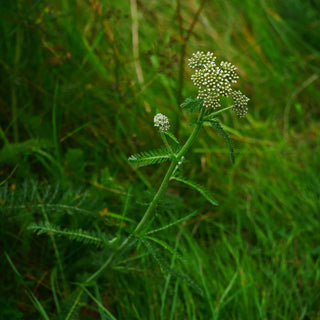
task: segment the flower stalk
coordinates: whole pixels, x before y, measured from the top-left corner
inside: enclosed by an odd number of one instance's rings
[[[166,147],[168,151],[171,155],[173,158],[177,158],[176,154],[173,151],[169,143],[168,142],[166,137],[164,133],[160,132],[160,137],[161,135],[162,140]]]

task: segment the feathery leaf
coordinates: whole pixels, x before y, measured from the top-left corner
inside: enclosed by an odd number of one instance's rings
[[[183,183],[193,188],[202,194],[204,198],[205,198],[213,205],[217,206],[218,204],[216,200],[214,199],[210,193],[205,187],[201,186],[194,182],[189,180],[184,179],[180,177],[175,176],[170,179],[171,180],[175,180]]]
[[[231,139],[230,139],[229,135],[223,128],[220,122],[216,119],[211,119],[209,122],[216,130],[221,137],[224,138],[227,143],[229,149],[230,157],[232,164],[234,164],[235,160],[233,144]]]
[[[138,167],[145,166],[153,164],[158,164],[166,161],[170,159],[171,158],[171,154],[165,149],[160,149],[156,150],[152,150],[133,155],[131,155],[128,159],[129,163],[134,167]]]
[[[181,108],[189,110],[191,112],[195,112],[201,109],[203,105],[203,100],[200,100],[196,98],[188,97],[180,106]]]
[[[44,222],[45,223],[33,224],[29,225],[28,229],[32,230],[34,232],[38,235],[43,234],[47,234],[51,233],[57,236],[65,237],[71,240],[75,240],[84,244],[94,244],[99,247],[106,245],[111,246],[114,241],[110,241],[104,236],[92,231],[85,231],[81,229],[75,230],[61,229],[60,227],[51,225],[50,223]]]

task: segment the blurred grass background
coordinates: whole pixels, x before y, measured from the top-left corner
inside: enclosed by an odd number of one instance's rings
[[[168,116],[176,133],[183,142],[190,132],[189,116],[180,110],[179,103],[196,92],[191,82],[186,60],[195,50],[213,51],[220,59],[230,61],[239,67],[241,89],[250,99],[248,118],[239,120],[232,114],[223,114],[221,120],[234,141],[237,155],[235,165],[231,166],[225,142],[210,129],[204,130],[189,156],[185,169],[190,178],[206,186],[220,203],[219,207],[213,208],[195,193],[173,182],[158,210],[159,226],[198,210],[197,215],[179,227],[166,230],[160,237],[183,255],[183,261],[177,261],[165,249],[161,253],[171,266],[187,275],[197,285],[191,285],[164,271],[147,255],[131,254],[112,268],[91,290],[95,299],[85,299],[75,319],[113,319],[103,308],[107,309],[118,319],[320,319],[320,235],[320,156],[319,137],[320,3],[310,0],[147,1],[84,1],[59,1],[0,1],[0,75],[1,193],[1,274],[0,319],[37,319],[41,318],[30,292],[35,296],[52,319],[65,319],[53,316],[67,305],[72,285],[91,272],[108,256],[107,252],[61,239],[34,235],[27,228],[30,223],[47,216],[51,222],[64,227],[94,229],[105,233],[126,232],[119,215],[128,217],[129,228],[136,224],[164,172],[164,165],[133,170],[126,161],[130,154],[158,147],[161,141],[153,127],[153,115],[159,111]]]

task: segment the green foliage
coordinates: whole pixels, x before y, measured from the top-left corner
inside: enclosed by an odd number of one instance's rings
[[[76,214],[89,215],[95,215],[101,203],[97,202],[97,198],[92,197],[88,191],[84,191],[83,188],[73,189],[70,187],[64,187],[58,183],[51,185],[43,184],[38,181],[25,180],[19,188],[12,190],[7,182],[0,190],[0,199],[1,197],[0,211],[4,217],[10,217],[32,215],[41,212],[41,210],[45,210],[54,214],[62,214],[62,213],[70,215]]]
[[[192,113],[198,111],[202,108],[203,104],[203,101],[196,98],[190,97],[189,98],[185,98],[187,99],[180,105],[180,107],[189,111]]]
[[[134,167],[138,167],[145,166],[153,164],[158,164],[166,161],[170,159],[171,158],[171,154],[165,149],[159,149],[157,150],[152,150],[143,152],[138,154],[132,155],[128,158],[129,163]]]
[[[201,295],[202,293],[202,289],[193,281],[186,275],[170,267],[168,263],[163,259],[163,255],[159,253],[156,247],[149,241],[145,238],[138,238],[141,243],[145,246],[152,257],[155,261],[160,267],[162,271],[177,278],[177,279],[181,280],[189,286],[197,293]]]
[[[152,230],[147,232],[146,235],[148,235],[159,232],[163,231],[176,225],[179,224],[183,223],[183,222],[188,220],[192,217],[197,213],[197,210],[188,215],[169,224],[159,228],[155,229]]]
[[[168,138],[169,136],[171,140],[172,139],[176,144],[180,144],[177,138],[169,131],[165,131],[164,134],[168,136]]]
[[[82,306],[87,302],[87,296],[83,294],[83,290],[79,289],[77,289],[64,300],[61,311],[56,318],[58,319],[56,320],[74,320],[79,319]]]
[[[228,133],[226,132],[221,124],[218,119],[211,119],[209,122],[216,130],[221,137],[225,140],[228,146],[230,157],[231,163],[234,164],[235,162],[234,150],[232,141],[230,138]]]
[[[74,174],[78,176],[82,176],[85,168],[84,154],[83,150],[76,148],[71,148],[67,150],[66,155],[66,160],[70,169],[71,169]]]
[[[37,298],[32,292],[28,292],[30,299],[35,307],[39,312],[42,317],[42,319],[49,320],[51,320],[50,319],[44,308],[41,303]]]
[[[112,320],[116,320],[116,319],[111,313],[108,309],[106,309],[101,301],[101,297],[100,299],[97,299],[93,294],[92,295],[88,289],[84,288],[85,293],[98,305],[100,309],[101,319]]]
[[[5,144],[1,150],[0,151],[0,163],[6,163],[15,164],[19,162],[19,157],[24,157],[30,154],[32,154],[41,153],[42,149],[48,149],[49,146],[50,148],[50,143],[47,141],[35,139],[29,139],[29,140],[19,143]]]
[[[116,239],[108,240],[105,235],[97,232],[91,231],[85,231],[81,229],[75,230],[70,230],[66,228],[62,229],[58,226],[54,226],[47,222],[42,222],[44,223],[32,224],[27,228],[34,232],[38,235],[45,234],[51,234],[55,236],[68,238],[67,239],[80,242],[84,244],[93,244],[98,247],[107,246],[112,246]]]
[[[213,205],[216,206],[218,205],[217,201],[215,200],[211,194],[205,187],[201,186],[194,182],[180,177],[178,176],[174,176],[170,179],[175,180],[181,182],[189,186],[197,191],[206,199]]]

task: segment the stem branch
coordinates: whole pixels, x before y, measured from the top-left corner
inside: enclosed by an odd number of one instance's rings
[[[175,157],[176,159],[176,155],[173,151],[164,133],[162,132],[160,132],[160,135],[168,151],[174,159]]]

